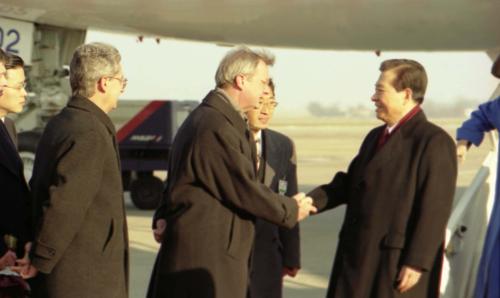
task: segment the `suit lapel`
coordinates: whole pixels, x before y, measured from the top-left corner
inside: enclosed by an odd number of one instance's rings
[[[11,141],[4,138],[11,138],[5,133],[0,131],[0,163],[4,165],[8,169],[15,175],[19,177],[21,173],[18,166],[22,164],[19,157],[12,147],[12,144],[6,143]]]
[[[276,158],[280,158],[278,150],[279,146],[275,142],[275,141],[268,132],[267,130],[262,130],[263,150],[264,161],[265,166],[264,177],[264,184],[270,187],[276,174],[276,171],[270,163],[271,160],[275,160]]]
[[[15,126],[14,122],[10,118],[6,117],[4,123],[8,133],[12,141],[17,150],[18,143],[17,139],[17,135]]]
[[[398,159],[396,156],[401,152],[403,141],[403,137],[400,130],[396,130],[387,141],[377,153],[375,148],[372,149],[373,155],[371,159],[367,164],[365,172],[369,173],[370,172],[374,171],[379,168],[385,166],[389,163],[393,162]],[[376,148],[377,143],[377,142],[374,143]]]

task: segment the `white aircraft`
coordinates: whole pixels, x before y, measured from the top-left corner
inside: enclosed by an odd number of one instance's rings
[[[500,0],[380,0],[376,1],[358,0],[291,0],[287,1],[255,0],[251,1],[233,0],[152,0],[148,1],[130,0],[82,0],[78,1],[60,0],[47,1],[39,0],[3,0],[0,4],[0,47],[19,54],[34,66],[35,75],[41,63],[46,68],[59,71],[77,44],[84,42],[85,30],[91,27],[158,37],[166,37],[210,42],[224,45],[243,44],[266,46],[323,49],[339,49],[381,51],[388,50],[436,51],[447,50],[475,50],[486,51],[493,60],[500,52]],[[448,298],[471,297],[474,287],[477,268],[487,224],[494,199],[497,157],[496,149],[489,155],[471,185],[462,197],[457,199],[448,226],[446,241],[447,249],[447,260],[443,274],[442,296]],[[40,89],[40,97],[44,96],[45,89]],[[493,96],[500,94],[499,87]],[[484,221],[477,220],[478,213]]]
[[[324,49],[385,50],[483,50],[498,49],[500,45],[500,35],[498,31],[500,24],[500,2],[496,0],[442,0],[438,1],[422,0],[381,0],[377,1],[357,0],[299,0],[281,1],[259,0],[244,1],[238,0],[153,0],[149,1],[129,0],[91,0],[72,1],[2,0],[0,7],[0,16],[36,23],[84,30],[91,27],[137,33],[226,44],[237,44],[241,43],[267,46]]]

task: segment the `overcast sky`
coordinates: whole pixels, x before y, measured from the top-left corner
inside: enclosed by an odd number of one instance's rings
[[[321,102],[326,105],[335,104],[345,107],[360,104],[372,105],[369,100],[379,73],[378,68],[382,60],[393,58],[412,58],[422,63],[428,72],[429,82],[426,100],[437,102],[451,102],[459,99],[488,100],[498,83],[496,79],[490,75],[491,61],[484,52],[383,52],[379,58],[372,52],[300,50],[271,48],[276,57],[276,63],[271,72],[277,86],[276,93],[282,111],[301,113],[310,101]],[[139,42],[136,36],[88,30],[87,41],[100,41],[110,43],[119,49],[122,54],[125,75],[130,80],[122,99],[191,99],[200,100],[214,85],[214,74],[219,62],[229,48],[207,43],[191,42],[168,39],[162,39],[158,45],[151,37]]]

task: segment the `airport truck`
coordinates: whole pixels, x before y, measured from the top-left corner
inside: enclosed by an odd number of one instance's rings
[[[119,146],[124,190],[130,190],[131,198],[135,206],[141,209],[152,209],[156,208],[161,198],[163,187],[163,182],[159,177],[154,175],[154,171],[165,171],[167,167],[167,161],[176,132],[191,111],[199,104],[195,101],[174,101],[152,101],[146,106],[134,117],[118,130],[117,135]]]

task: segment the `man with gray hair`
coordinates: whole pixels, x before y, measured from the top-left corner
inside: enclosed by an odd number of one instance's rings
[[[256,107],[268,84],[268,67],[274,63],[274,58],[265,52],[255,52],[246,47],[238,47],[227,54],[221,62],[216,74],[216,89],[208,93],[198,108],[193,111],[180,128],[174,141],[169,159],[168,176],[163,200],[154,217],[154,236],[161,245],[151,280],[148,297],[244,298],[247,294],[249,266],[255,231],[254,222],[257,217],[291,229],[296,223],[315,211],[310,198],[306,198],[303,193],[295,195],[293,199],[276,193],[257,179],[257,157],[255,144],[244,117],[245,112]]]
[[[123,76],[120,54],[113,46],[100,43],[90,43],[77,47],[70,65],[70,81],[73,94],[66,107],[48,123],[39,143],[34,164],[33,176],[30,182],[33,196],[35,231],[35,239],[32,250],[31,265],[27,264],[22,273],[26,277],[32,277],[37,273],[37,287],[33,288],[34,297],[68,298],[89,297],[123,298],[128,296],[128,242],[119,157],[114,125],[106,114],[116,107],[118,98],[123,91],[127,81]]]

